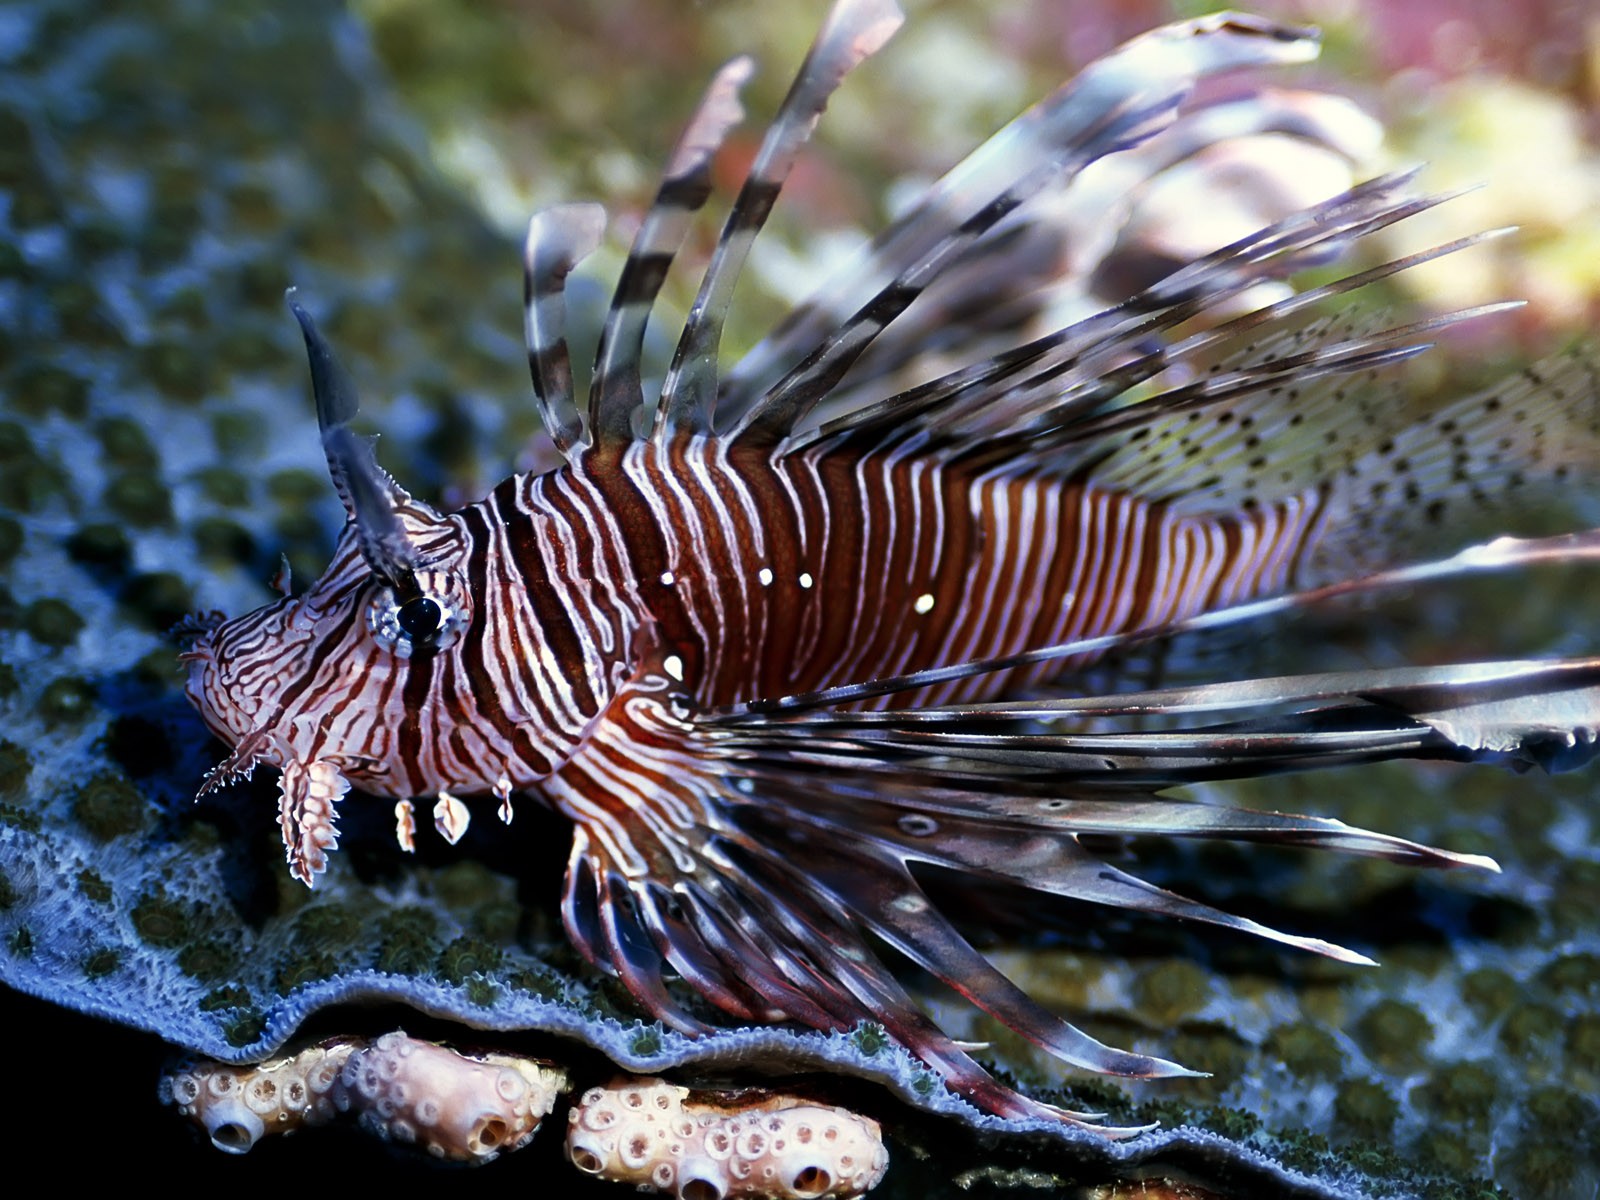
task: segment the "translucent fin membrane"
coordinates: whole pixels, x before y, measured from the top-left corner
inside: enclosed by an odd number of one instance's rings
[[[640,373],[640,356],[649,315],[672,263],[695,217],[711,194],[711,164],[730,130],[744,118],[738,93],[753,72],[752,60],[742,57],[727,64],[715,76],[691,118],[670,159],[652,205],[636,233],[601,334],[591,392],[590,417],[598,441],[624,442],[632,438],[634,413],[644,405]],[[658,414],[658,431],[668,432],[681,423],[683,414],[674,415],[663,408]]]
[[[753,242],[765,222],[801,147],[807,142],[829,98],[849,71],[880,48],[904,20],[893,0],[840,0],[829,14],[767,134],[726,223],[683,333],[662,391],[661,406],[669,414],[690,414],[672,419],[695,429],[710,430],[718,383],[718,352],[733,290]]]
[[[789,433],[887,325],[979,237],[1027,199],[1049,186],[1062,184],[1089,162],[1148,138],[1169,124],[1178,103],[1201,77],[1230,69],[1309,60],[1317,51],[1311,33],[1232,14],[1219,14],[1166,27],[1131,41],[1018,118],[940,181],[922,202],[873,242],[857,265],[833,281],[742,362],[731,378],[718,427],[760,430],[768,435]],[[799,360],[777,383],[768,382],[776,364]]]
[[[562,454],[569,457],[586,436],[573,394],[573,380],[565,330],[566,314],[564,291],[567,277],[574,266],[597,247],[605,226],[605,211],[597,204],[576,204],[556,207],[538,214],[531,219],[525,244],[524,263],[525,330],[530,370],[537,404],[546,429]]]

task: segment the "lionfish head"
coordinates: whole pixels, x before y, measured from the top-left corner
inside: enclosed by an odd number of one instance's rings
[[[445,517],[412,497],[377,466],[370,444],[347,427],[357,408],[353,386],[305,310],[292,305],[306,339],[322,438],[333,482],[348,514],[329,567],[311,587],[230,621],[213,615],[185,626],[188,695],[212,730],[234,747],[234,755],[212,776],[212,786],[242,774],[261,761],[278,767],[319,762],[378,787],[392,777],[404,792],[404,773],[396,773],[401,733],[453,673],[442,660],[462,653],[462,637],[472,624],[473,604],[465,569],[467,539],[459,519]],[[469,780],[420,781],[439,788]],[[279,577],[279,589],[288,592],[286,570]]]

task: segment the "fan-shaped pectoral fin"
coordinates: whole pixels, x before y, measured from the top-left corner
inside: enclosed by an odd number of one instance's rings
[[[307,763],[292,761],[284,766],[280,780],[279,822],[291,875],[308,886],[314,886],[315,878],[327,868],[327,852],[337,847],[336,804],[350,788],[349,782],[330,761],[317,760]]]
[[[670,1027],[692,1034],[706,1029],[665,986],[674,972],[709,1001],[747,1020],[769,1007],[733,976],[689,920],[685,892],[703,882],[710,867],[703,854],[716,826],[720,779],[712,773],[668,689],[673,682],[661,672],[643,667],[623,686],[591,730],[585,743],[541,788],[549,804],[576,824],[561,913],[569,938],[589,963],[618,977],[643,1008]]]
[[[619,692],[582,747],[542,788],[551,805],[577,823],[563,901],[563,921],[574,945],[591,964],[619,979],[643,1010],[670,1027],[691,1034],[703,1032],[702,1007],[685,1002],[690,994],[740,1020],[784,1019],[838,1033],[875,1022],[945,1079],[949,1086],[989,1111],[1015,1117],[1048,1117],[1086,1125],[1114,1138],[1134,1131],[1093,1126],[1094,1114],[1058,1110],[1023,1097],[991,1076],[921,1010],[874,951],[868,931],[884,936],[890,925],[856,902],[875,887],[851,872],[873,873],[884,865],[854,854],[848,863],[825,864],[793,835],[810,828],[802,817],[770,826],[750,817],[773,802],[686,707],[671,672],[642,669]],[[1159,1060],[1112,1051],[1027,1003],[985,963],[984,997],[1029,1034],[1097,1069],[1146,1076],[1184,1072]],[[950,974],[983,960],[942,924],[934,935],[920,927],[906,937]]]

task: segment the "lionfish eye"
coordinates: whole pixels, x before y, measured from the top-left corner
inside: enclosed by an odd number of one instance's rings
[[[472,605],[462,580],[454,574],[445,571],[419,570],[416,574],[416,590],[403,597],[385,585],[374,593],[367,610],[367,624],[375,639],[398,657],[435,653],[450,646],[471,621]]]
[[[399,607],[396,620],[400,628],[413,643],[427,641],[439,632],[445,613],[438,603],[426,596],[416,596]]]

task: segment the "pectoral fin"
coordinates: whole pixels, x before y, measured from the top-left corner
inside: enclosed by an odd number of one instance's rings
[[[280,826],[291,875],[310,887],[327,866],[327,851],[337,847],[336,804],[351,787],[348,781],[330,762],[319,760],[308,763],[291,762],[284,766],[280,780]]]

